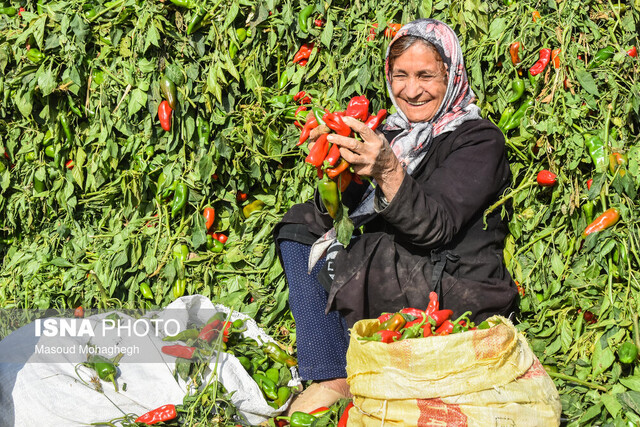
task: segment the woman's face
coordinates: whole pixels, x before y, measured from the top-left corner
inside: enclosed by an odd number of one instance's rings
[[[398,106],[404,113],[410,122],[425,122],[431,120],[435,115],[446,93],[447,87],[447,77],[442,62],[438,60],[437,54],[422,43],[416,42],[394,60],[391,76],[391,88]]]

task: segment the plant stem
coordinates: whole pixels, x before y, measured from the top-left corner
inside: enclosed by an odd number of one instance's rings
[[[571,382],[591,388],[593,388],[604,392],[608,392],[607,388],[598,384],[582,380],[576,377],[564,374],[552,372],[547,372],[550,377],[560,379]]]

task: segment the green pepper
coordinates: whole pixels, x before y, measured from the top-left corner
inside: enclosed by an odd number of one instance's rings
[[[265,373],[266,377],[270,379],[272,381],[277,385],[279,383],[279,379],[280,375],[279,374],[279,370],[275,368],[269,368]]]
[[[239,42],[242,43],[246,40],[247,36],[247,30],[244,28],[237,28],[236,31],[236,35]]]
[[[234,41],[230,41],[229,50],[229,57],[232,59],[234,59],[236,55],[239,48],[235,42]]]
[[[191,20],[188,25],[186,33],[188,35],[190,35],[196,31],[201,27],[201,23],[208,12],[203,8],[199,7],[196,13],[194,13]]]
[[[603,63],[615,55],[615,48],[612,46],[608,46],[598,50],[589,64],[587,69],[591,69],[596,68],[603,64]]]
[[[45,155],[50,158],[55,158],[56,151],[54,146],[52,145],[50,145],[45,148]]]
[[[311,14],[314,10],[315,8],[315,4],[311,4],[302,9],[298,16],[298,23],[299,27],[302,32],[307,33],[308,31],[308,24],[307,22]]]
[[[317,186],[318,191],[321,200],[331,218],[335,219],[341,206],[339,189],[337,183],[327,178],[323,178],[325,179],[318,181]]]
[[[281,73],[281,74],[278,80],[277,85],[278,90],[282,89],[287,85],[288,81],[288,75],[286,70]],[[279,102],[286,103],[290,102],[293,100],[293,96],[291,94],[291,99],[287,101],[281,101]],[[281,97],[289,97],[289,95],[284,95]],[[278,98],[280,97],[275,97]]]
[[[47,56],[38,49],[33,47],[27,51],[27,59],[36,64],[40,63]]]
[[[315,416],[301,411],[297,411],[290,415],[289,423],[291,427],[308,427],[312,425],[317,419]]]
[[[194,4],[193,0],[169,0],[175,5],[181,7],[189,8],[190,9],[195,7],[195,2]]]
[[[291,394],[291,389],[287,386],[283,386],[278,388],[277,392],[277,396],[278,396],[275,402],[278,407],[282,407],[287,401],[289,398]]]
[[[173,249],[173,254],[179,261],[182,264],[188,260],[189,253],[189,249],[187,245],[183,244],[179,245],[176,245]]]
[[[68,121],[66,114],[60,114],[58,118],[64,132],[66,139],[66,140],[69,144],[72,140],[72,134]]]
[[[606,153],[603,140],[599,136],[595,135],[584,134],[585,145],[593,162],[597,172],[604,172],[607,167],[609,162]]]
[[[37,156],[35,152],[32,151],[25,154],[25,160],[29,162],[32,162],[36,160]]]
[[[248,372],[252,369],[252,365],[250,360],[248,357],[242,356],[238,356],[237,358],[238,360],[246,371]]]
[[[55,140],[53,133],[49,128],[45,134],[45,136],[42,143],[44,147],[51,145]]]
[[[144,299],[153,299],[153,294],[149,286],[146,282],[144,282],[139,285],[140,291]]]
[[[190,329],[184,330],[173,336],[168,336],[163,338],[163,341],[169,342],[178,341],[187,341],[191,339],[196,339],[199,334],[199,330],[194,328]]]
[[[111,381],[114,385],[116,393],[118,391],[118,387],[116,382],[115,377],[117,373],[117,369],[114,363],[109,359],[103,356],[96,354],[94,354],[89,356],[87,363],[88,366],[94,370],[95,370],[99,378],[106,381]]]
[[[512,116],[515,111],[515,109],[512,105],[508,105],[503,112],[497,125],[504,133],[504,126],[508,123]]]
[[[287,366],[292,367],[297,365],[297,360],[293,357],[288,354],[283,350],[274,342],[270,342],[262,345],[262,350],[274,361],[278,362]]]
[[[280,95],[278,96],[274,96],[267,102],[272,103],[290,104],[293,100],[293,95]]]
[[[257,211],[261,211],[265,205],[264,201],[258,200],[254,200],[254,201],[243,207],[242,211],[245,218],[249,218],[249,217],[252,213]]]
[[[70,94],[67,94],[67,98],[69,106],[72,112],[81,118],[85,117],[84,116],[81,110],[77,107]]]
[[[582,210],[585,215],[586,220],[587,224],[591,223],[593,219],[594,203],[592,200],[587,200],[582,206]]]
[[[636,345],[631,341],[627,341],[621,345],[618,349],[618,357],[621,363],[626,364],[630,364],[636,361],[638,356],[638,349]]]
[[[167,101],[172,110],[176,109],[177,100],[176,95],[176,88],[174,82],[172,81],[164,75],[162,75],[159,81],[160,89],[163,96]]]
[[[326,124],[323,118],[323,117],[326,112],[324,109],[317,107],[313,107],[312,110],[314,116],[319,126],[321,125],[325,125]]]
[[[172,203],[171,212],[171,218],[175,217],[175,215],[183,209],[186,204],[189,194],[189,189],[186,183],[182,182],[177,183],[174,194],[174,198]]]
[[[224,244],[218,240],[213,238],[209,233],[206,238],[206,243],[207,249],[211,250],[212,252],[219,253],[223,251],[224,249]]]
[[[173,287],[173,294],[175,299],[179,298],[184,295],[185,290],[186,286],[186,279],[177,279],[174,284]]]
[[[520,107],[518,108],[504,127],[505,132],[506,131],[514,129],[520,126],[520,123],[526,112],[528,108],[533,107],[535,102],[534,98],[529,98],[524,101]]]
[[[523,94],[525,89],[525,85],[523,80],[518,78],[512,81],[512,87],[513,93],[511,97],[506,101],[510,103],[511,103],[515,102],[520,99]]]
[[[260,387],[266,397],[272,400],[276,400],[278,398],[276,384],[272,380],[261,374],[254,374],[252,377]]]
[[[0,15],[7,15],[11,17],[16,15],[18,12],[18,10],[14,7],[6,7],[4,8],[0,8]]]
[[[203,147],[208,144],[210,132],[210,125],[208,121],[203,118],[199,116],[198,121],[197,129],[199,142],[200,146]]]

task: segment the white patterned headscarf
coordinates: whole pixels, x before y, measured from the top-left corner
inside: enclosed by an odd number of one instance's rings
[[[388,131],[401,131],[390,144],[394,153],[407,173],[411,175],[427,153],[434,138],[443,133],[452,131],[465,121],[481,118],[479,107],[474,104],[475,95],[469,85],[461,48],[457,37],[453,30],[443,22],[433,19],[418,19],[403,26],[398,32],[387,48],[385,66],[385,72],[388,94],[397,112],[388,117],[384,129]],[[392,45],[404,36],[415,36],[425,40],[434,46],[442,59],[448,75],[447,89],[442,102],[433,118],[427,122],[410,122],[398,106],[391,88],[389,62],[389,53]],[[350,215],[355,227],[359,227],[375,217],[374,201],[375,193],[373,187],[369,187],[360,203]],[[331,229],[313,245],[309,265],[309,271],[330,245],[334,244],[336,235],[335,229]]]

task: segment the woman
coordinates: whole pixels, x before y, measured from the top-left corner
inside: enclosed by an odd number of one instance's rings
[[[357,120],[344,116],[344,121],[362,140],[331,134],[329,141],[340,146],[341,155],[359,175],[373,178],[375,186],[351,184],[342,197],[356,226],[364,225],[364,233],[354,236],[347,248],[335,243],[331,220],[317,200],[293,207],[276,229],[276,239],[290,290],[290,306],[296,322],[299,368],[302,379],[316,381],[295,401],[290,410],[312,410],[319,406],[327,406],[349,395],[345,369],[349,327],[361,318],[372,318],[407,307],[426,308],[430,291],[438,291],[441,307],[454,310],[454,317],[470,309],[476,322],[495,314],[510,315],[516,306],[517,290],[503,262],[502,253],[507,227],[498,212],[490,213],[483,224],[483,212],[507,189],[511,176],[504,149],[504,138],[500,130],[490,122],[481,118],[468,82],[459,42],[454,32],[443,22],[421,18],[402,27],[388,48],[385,68],[389,95],[398,112],[389,117],[381,133],[375,133]],[[325,255],[308,275],[306,263],[313,264],[320,251]]]

